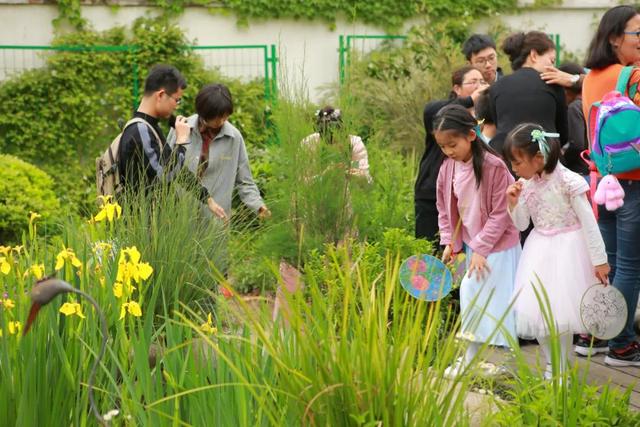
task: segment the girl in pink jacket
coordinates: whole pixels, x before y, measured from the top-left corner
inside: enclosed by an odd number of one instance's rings
[[[512,298],[514,279],[521,251],[519,233],[509,217],[506,193],[508,187],[514,180],[506,165],[491,148],[479,138],[479,128],[476,120],[464,107],[451,105],[440,110],[434,120],[434,136],[439,146],[447,157],[440,168],[437,183],[437,203],[441,244],[445,246],[443,261],[450,262],[458,252],[465,250],[468,270],[460,286],[460,300],[462,321],[461,332],[470,342],[464,358],[449,368],[445,374],[455,377],[474,358],[482,342],[505,347],[516,341],[515,317],[509,306]]]

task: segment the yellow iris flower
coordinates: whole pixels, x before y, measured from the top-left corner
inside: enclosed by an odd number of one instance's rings
[[[135,289],[134,282],[138,284],[149,278],[153,272],[153,269],[149,263],[144,262],[140,262],[141,255],[135,246],[126,248],[121,251],[118,263],[118,269],[114,286],[114,294],[118,299],[126,292],[127,296]]]
[[[23,277],[25,277],[25,278],[30,274],[34,276],[37,280],[40,280],[44,275],[45,269],[44,264],[34,264],[24,273]]]
[[[5,256],[0,256],[0,272],[5,275],[8,275],[11,269],[11,265],[10,264]]]
[[[134,301],[130,301],[122,304],[121,309],[120,316],[120,320],[124,319],[125,316],[127,312],[130,314],[135,317],[140,317],[142,314],[141,308],[139,304],[138,303]]]
[[[123,293],[123,287],[122,283],[116,282],[115,284],[114,282],[113,290],[114,296],[119,299],[120,298],[122,297]]]
[[[74,314],[83,319],[86,318],[82,312],[81,306],[79,303],[75,302],[67,302],[60,306],[62,307],[58,310],[66,316],[74,315]]]
[[[207,318],[207,322],[203,323],[200,327],[200,328],[204,333],[211,334],[216,334],[217,332],[217,328],[213,326],[212,318],[212,314],[210,313],[209,313]]]
[[[1,305],[6,309],[13,309],[15,306],[15,302],[12,300],[8,298],[7,298],[0,301],[0,305]]]
[[[43,216],[37,213],[32,211],[31,210],[29,220],[30,224],[34,224],[32,223],[37,219],[42,217]]]
[[[9,334],[13,335],[18,333],[22,330],[22,325],[20,321],[10,321],[8,324],[8,328]]]
[[[65,248],[63,245],[63,250],[57,255],[56,260],[55,270],[58,271],[64,267],[65,261],[69,261],[74,267],[78,268],[82,266],[81,262],[76,256],[74,252],[71,248]]]
[[[101,203],[102,208],[95,217],[93,217],[89,222],[97,222],[104,221],[105,219],[109,222],[113,222],[113,220],[119,218],[122,213],[122,209],[120,205],[116,202],[112,202],[112,196],[99,196]]]
[[[9,246],[4,246],[0,245],[0,255],[8,256],[11,251],[11,247]]]

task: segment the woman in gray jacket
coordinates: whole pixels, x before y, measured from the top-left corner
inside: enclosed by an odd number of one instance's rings
[[[202,184],[209,192],[216,205],[213,210],[214,214],[222,219],[230,218],[233,190],[236,189],[241,200],[247,207],[258,214],[260,218],[268,217],[270,213],[261,196],[252,176],[247,153],[243,138],[239,130],[227,120],[233,112],[233,101],[228,88],[222,84],[211,84],[203,87],[196,96],[195,107],[197,113],[186,119],[191,128],[190,142],[187,146],[185,164],[188,169],[195,173]],[[172,129],[167,139],[170,144],[175,144],[175,133]]]

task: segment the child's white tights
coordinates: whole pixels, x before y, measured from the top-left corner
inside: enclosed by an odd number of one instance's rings
[[[568,362],[568,358],[572,343],[572,334],[565,332],[559,335],[560,353],[560,373],[563,373],[567,368]],[[550,340],[549,336],[537,338],[540,348],[545,358],[547,366],[550,368],[552,361],[552,353]]]

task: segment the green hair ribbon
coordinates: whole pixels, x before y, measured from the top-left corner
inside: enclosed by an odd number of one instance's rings
[[[546,164],[550,151],[549,145],[546,139],[548,137],[552,138],[556,138],[560,136],[558,133],[551,133],[543,131],[544,130],[534,129],[531,133],[531,138],[532,142],[537,142],[538,146],[540,152],[543,156],[545,164]]]

